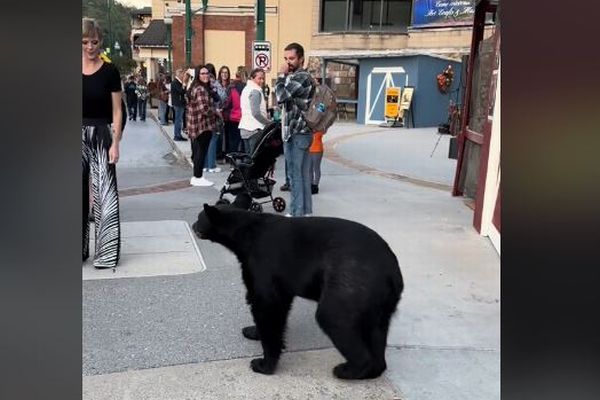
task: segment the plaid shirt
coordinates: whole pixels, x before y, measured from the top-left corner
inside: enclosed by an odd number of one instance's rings
[[[278,103],[284,107],[285,113],[282,119],[283,123],[283,138],[286,142],[293,134],[308,134],[313,133],[304,120],[303,111],[307,110],[314,92],[313,87],[313,81],[309,73],[305,69],[300,69],[285,76],[281,75],[277,79],[275,87],[275,92]]]
[[[187,104],[186,123],[189,137],[194,138],[198,136],[205,131],[214,131],[216,128],[216,117],[214,104],[212,98],[207,91],[202,85],[198,85],[191,89],[190,88],[189,98]]]

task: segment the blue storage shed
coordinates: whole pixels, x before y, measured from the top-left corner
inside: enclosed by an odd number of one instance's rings
[[[454,79],[450,92],[453,100],[461,102],[462,94],[454,91],[459,88],[461,68],[461,63],[441,57],[426,55],[409,56],[377,58],[365,58],[359,59],[359,86],[357,116],[357,122],[365,124],[379,124],[384,122],[385,96],[385,87],[398,87],[413,86],[415,90],[412,100],[412,105],[415,127],[429,127],[436,126],[447,121],[450,94],[443,94],[437,89],[436,76],[450,64],[454,70]]]

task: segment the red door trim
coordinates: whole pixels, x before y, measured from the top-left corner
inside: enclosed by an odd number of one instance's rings
[[[465,131],[466,137],[467,139],[480,145],[483,145],[484,141],[484,134],[473,131],[466,127]],[[489,122],[484,123],[488,125]]]

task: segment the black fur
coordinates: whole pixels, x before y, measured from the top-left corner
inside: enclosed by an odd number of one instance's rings
[[[205,206],[193,228],[198,237],[220,243],[232,251],[241,263],[242,275],[247,291],[246,297],[257,328],[247,326],[243,331],[244,337],[261,341],[264,357],[251,361],[253,371],[265,374],[274,374],[284,343],[284,333],[288,314],[295,296],[317,301],[316,321],[347,361],[333,368],[334,376],[343,379],[365,379],[379,377],[386,368],[385,351],[390,320],[398,304],[403,288],[403,281],[397,259],[387,244],[376,232],[358,223],[338,218],[320,217],[288,218],[272,214],[247,212],[251,200],[248,195],[240,195],[232,205]]]

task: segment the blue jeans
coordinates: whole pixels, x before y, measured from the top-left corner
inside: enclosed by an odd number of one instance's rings
[[[226,139],[226,153],[235,152],[239,151],[241,139],[240,134],[239,126],[239,122],[227,121],[225,123],[225,132],[227,136]]]
[[[128,115],[130,120],[136,120],[137,116],[137,102],[138,104],[137,98],[128,98],[127,101]]]
[[[293,134],[287,142],[284,142],[284,153],[290,181],[291,212],[292,216],[303,216],[307,214],[312,214],[312,202],[310,168],[309,148],[312,142],[312,134]]]
[[[177,138],[181,138],[181,132],[183,124],[183,119],[184,107],[176,106],[174,106],[174,137]]]
[[[147,101],[147,99],[141,100],[143,99],[138,99],[138,106],[139,116],[141,121],[144,121],[146,117]]]
[[[216,156],[218,135],[217,134],[213,132],[210,142],[205,160],[204,167],[205,168],[213,169],[216,168]]]
[[[242,139],[243,145],[243,151],[248,154],[251,155],[252,153],[255,149],[258,143],[260,137],[258,133],[256,133],[250,137],[246,139]]]
[[[167,103],[161,100],[159,100],[158,114],[159,120],[162,125],[167,125],[166,117]]]

